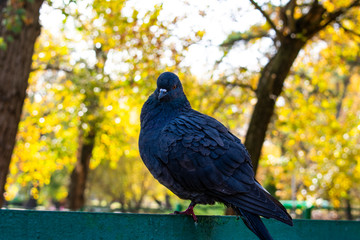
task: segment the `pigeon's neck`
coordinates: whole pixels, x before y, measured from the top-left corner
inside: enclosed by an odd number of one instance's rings
[[[173,119],[187,111],[191,110],[190,104],[186,98],[182,99],[179,99],[179,101],[161,102],[157,100],[155,96],[151,95],[144,105],[140,116],[141,120],[141,125],[142,129],[157,129],[162,128],[168,124]]]

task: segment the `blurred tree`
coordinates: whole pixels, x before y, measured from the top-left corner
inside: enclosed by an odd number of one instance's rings
[[[347,218],[352,219],[351,202],[359,198],[359,193],[354,190],[359,188],[360,181],[358,172],[360,165],[358,154],[360,150],[359,119],[360,110],[359,106],[359,83],[360,35],[355,32],[349,34],[348,29],[349,25],[356,24],[360,19],[358,14],[356,19],[342,23],[344,27],[335,29],[329,28],[321,33],[318,38],[327,41],[327,45],[322,47],[319,56],[308,57],[303,56],[295,68],[284,91],[283,105],[276,110],[277,118],[275,126],[271,127],[271,141],[281,145],[283,157],[279,158],[273,154],[268,165],[275,165],[276,170],[271,169],[278,183],[279,194],[288,199],[289,194],[284,185],[279,183],[289,182],[292,177],[297,186],[293,190],[297,199],[309,201],[316,204],[316,199],[323,199],[330,200],[334,207],[344,206],[347,210]],[[315,44],[304,49],[307,53],[319,51],[319,47]]]
[[[39,14],[39,10],[44,0],[35,0],[33,1],[0,1],[0,97],[0,168],[0,207],[2,206],[4,198],[3,194],[5,190],[6,179],[15,142],[16,135],[28,84],[28,80],[31,64],[34,46],[36,39],[40,33]]]
[[[79,76],[79,82],[85,83],[78,86],[84,93],[84,105],[87,110],[80,119],[80,130],[78,146],[78,160],[72,173],[69,192],[69,207],[74,210],[84,207],[86,179],[97,136],[101,136],[97,145],[102,144],[101,140],[105,138],[99,128],[106,128],[105,118],[106,114],[104,110],[113,111],[113,102],[106,106],[102,105],[101,98],[105,98],[120,89],[126,92],[140,88],[144,89],[149,83],[148,79],[154,79],[165,69],[161,62],[166,55],[165,39],[169,37],[169,30],[157,19],[162,7],[156,6],[153,11],[148,11],[140,17],[138,11],[134,9],[125,9],[126,1],[111,2],[95,1],[92,6],[94,13],[94,18],[79,21],[79,26],[83,37],[92,46],[95,53],[96,63],[92,66],[86,64],[85,70],[88,75]],[[122,64],[127,64],[127,73],[122,73],[123,81],[114,81],[107,72],[108,57],[115,54],[123,54],[128,56],[122,59]],[[174,70],[181,61],[181,51],[174,50],[174,46],[170,46],[167,51],[171,51],[168,61]],[[135,208],[139,208],[146,192],[144,188],[143,191],[139,191],[140,195]],[[101,22],[99,27],[92,24],[95,20]],[[125,168],[125,163],[118,167]],[[114,122],[113,118],[106,121]],[[184,43],[184,47],[190,43]],[[119,94],[118,99],[123,98]]]
[[[40,192],[44,192],[55,201],[62,200],[67,195],[67,190],[63,185],[68,175],[68,166],[74,164],[77,144],[73,140],[77,138],[78,132],[76,127],[78,124],[77,113],[73,105],[81,102],[81,97],[72,94],[74,87],[73,83],[67,79],[64,71],[58,71],[48,70],[54,66],[62,67],[65,65],[59,63],[65,63],[69,61],[69,49],[64,46],[61,46],[64,41],[61,37],[51,38],[47,31],[43,31],[36,44],[32,67],[34,71],[30,75],[29,82],[29,86],[22,116],[22,120],[19,125],[19,130],[10,167],[10,174],[6,183],[13,187],[7,190],[7,198],[10,200],[15,197],[17,186],[24,187],[32,186],[30,193],[36,199],[38,199],[40,204],[44,204],[44,198],[41,198]],[[44,68],[44,72],[39,70]]]
[[[236,32],[229,35],[222,45],[226,49],[225,54],[233,47],[236,42],[241,41],[257,40],[266,37],[270,37],[273,41],[274,45],[269,62],[266,65],[262,70],[259,79],[256,90],[257,101],[254,108],[244,143],[252,158],[255,173],[257,170],[262,147],[266,134],[267,129],[274,111],[276,101],[282,91],[285,80],[300,50],[317,34],[322,30],[338,21],[341,22],[350,20],[357,8],[360,4],[360,0],[344,1],[334,3],[330,1],[319,2],[318,0],[308,1],[302,1],[290,0],[284,5],[277,5],[269,2],[261,6],[253,0],[249,0],[256,9],[259,10],[266,20],[265,24],[252,26],[248,32]]]
[[[147,173],[138,155],[137,148],[137,140],[139,128],[138,118],[142,104],[153,89],[156,78],[163,71],[178,71],[184,53],[190,44],[200,39],[200,35],[196,33],[181,39],[171,36],[170,24],[176,24],[176,18],[172,23],[158,20],[162,6],[155,6],[152,10],[140,11],[126,5],[126,1],[109,2],[95,1],[81,9],[72,3],[62,9],[66,17],[63,34],[54,37],[47,31],[42,35],[35,56],[33,80],[23,126],[24,132],[20,133],[17,149],[11,169],[14,175],[8,181],[14,184],[16,175],[22,185],[29,181],[34,186],[40,185],[41,191],[62,197],[63,188],[57,188],[60,192],[46,190],[47,186],[58,186],[52,183],[52,173],[62,176],[64,167],[72,172],[69,187],[68,201],[71,209],[78,209],[84,206],[85,187],[90,185],[88,195],[100,198],[107,194],[104,186],[110,179],[112,190],[125,196],[126,205],[130,207],[141,205],[144,193],[148,192],[147,188],[165,190],[150,177],[144,177]],[[128,179],[124,183],[125,188],[114,189],[116,180],[110,176],[112,172],[120,179]],[[22,154],[24,149],[37,152],[37,158]],[[99,179],[97,173],[104,173],[105,168],[109,173],[109,180],[104,175]],[[89,166],[92,171],[89,185],[86,184]],[[72,23],[77,29],[68,28],[66,21]],[[32,138],[28,138],[29,128],[34,130]],[[39,162],[39,158],[47,160],[47,166]],[[145,180],[139,182],[140,178]]]

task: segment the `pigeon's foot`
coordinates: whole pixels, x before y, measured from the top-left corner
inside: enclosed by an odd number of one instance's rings
[[[184,211],[180,212],[179,211],[175,211],[174,214],[189,215],[191,215],[195,223],[196,222],[198,221],[196,216],[193,210],[195,206],[195,204],[191,203],[188,208]]]

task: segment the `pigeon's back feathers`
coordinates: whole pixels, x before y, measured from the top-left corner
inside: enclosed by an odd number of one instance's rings
[[[282,205],[275,199],[255,180],[250,157],[244,146],[238,138],[228,131],[226,127],[215,119],[192,109],[183,91],[180,81],[176,75],[171,73],[162,73],[158,79],[157,88],[144,105],[141,114],[141,129],[139,141],[139,148],[142,159],[154,177],[181,198],[191,200],[193,204],[212,204],[216,202],[221,202],[228,206],[232,206],[242,217],[244,221],[251,230],[260,237],[261,231],[266,236],[271,236],[263,230],[265,228],[258,215],[268,218],[274,218],[292,226],[292,220]]]
[[[167,126],[162,129],[159,139],[161,152],[166,156],[166,164],[170,171],[176,171],[176,175],[190,174],[200,179],[200,182],[206,182],[207,188],[211,188],[224,187],[220,185],[231,177],[235,177],[234,173],[237,169],[241,170],[240,165],[244,165],[244,169],[251,169],[240,180],[246,183],[254,183],[254,178],[248,153],[239,140],[229,132],[221,123],[214,119],[193,110],[184,113],[170,122]],[[193,179],[188,180],[193,182]],[[210,180],[211,184],[208,184]]]

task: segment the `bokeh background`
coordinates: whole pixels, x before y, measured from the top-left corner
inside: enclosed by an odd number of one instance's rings
[[[271,74],[263,80],[267,70],[275,65],[275,57],[284,59],[278,69],[285,71],[285,80],[278,95],[271,96],[274,102],[264,140],[259,137],[261,155],[258,162],[256,177],[262,185],[285,204],[294,217],[322,219],[360,219],[360,56],[360,20],[359,1],[304,0],[292,1],[241,1],[227,0],[193,1],[180,0],[168,1],[153,0],[91,1],[56,0],[43,2],[40,11],[41,33],[35,43],[27,89],[4,192],[4,207],[13,208],[162,213],[180,209],[188,203],[179,199],[155,180],[141,161],[137,145],[140,127],[139,118],[142,105],[156,87],[156,80],[161,72],[170,71],[178,74],[193,108],[214,117],[223,123],[244,142],[258,101],[262,101],[261,82],[270,82],[277,77]],[[2,28],[13,29],[19,21],[22,28],[27,26],[26,13],[19,13],[18,1],[5,1],[6,8],[2,8]],[[196,207],[199,214],[224,214],[226,208],[221,205]],[[0,36],[0,51],[6,51],[12,39]],[[298,49],[289,43],[296,40],[303,43]],[[319,23],[318,29],[310,29],[311,24]],[[296,57],[286,55],[285,49]]]

